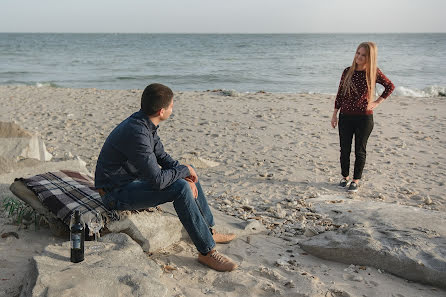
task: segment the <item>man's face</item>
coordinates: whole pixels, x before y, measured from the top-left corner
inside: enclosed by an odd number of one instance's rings
[[[173,109],[173,98],[169,106],[166,108],[165,109],[163,108],[160,114],[160,119],[163,121],[168,119],[172,113]]]

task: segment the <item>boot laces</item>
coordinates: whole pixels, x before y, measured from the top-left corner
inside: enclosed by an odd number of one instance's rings
[[[209,255],[217,261],[221,263],[225,263],[227,261],[225,257],[221,254],[218,252],[216,251],[212,253]]]

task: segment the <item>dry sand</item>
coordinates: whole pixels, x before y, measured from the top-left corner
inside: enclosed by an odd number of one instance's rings
[[[346,265],[322,260],[305,254],[290,237],[279,212],[275,219],[266,214],[284,201],[295,199],[309,199],[323,195],[347,195],[335,186],[340,178],[338,132],[329,126],[335,96],[327,95],[262,93],[175,92],[173,117],[160,124],[159,134],[167,151],[175,158],[184,159],[192,154],[221,164],[215,167],[200,169],[198,173],[211,205],[224,212],[244,219],[256,217],[262,221],[269,230],[269,234],[240,239],[229,246],[222,246],[221,251],[241,255],[239,260],[245,263],[238,271],[227,275],[208,270],[196,263],[194,248],[186,242],[169,249],[168,253],[151,256],[161,265],[172,264],[178,269],[164,274],[162,281],[168,286],[173,296],[243,296],[247,295],[258,296],[323,296],[324,290],[334,296],[445,296],[445,291],[428,286],[412,283],[369,267],[366,271]],[[403,204],[442,212],[446,210],[445,190],[446,162],[446,98],[426,98],[390,97],[374,113],[375,127],[369,140],[367,162],[360,191],[349,199]],[[55,160],[64,160],[79,156],[92,172],[104,139],[117,124],[139,108],[141,90],[111,90],[8,86],[0,86],[0,121],[13,121],[28,130],[40,133]],[[13,296],[19,292],[20,280],[26,270],[29,258],[40,252],[44,245],[58,240],[51,237],[48,231],[20,230],[20,239],[12,238],[0,239],[0,296]],[[295,265],[277,266],[277,259],[293,253]],[[1,214],[1,233],[17,230],[17,226],[9,225],[6,216]],[[361,282],[345,276],[353,270],[363,274]]]

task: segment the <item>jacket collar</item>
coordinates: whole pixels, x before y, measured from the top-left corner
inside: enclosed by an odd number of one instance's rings
[[[159,127],[159,125],[154,125],[153,123],[145,113],[141,110],[140,110],[134,114],[135,117],[142,120],[146,125],[151,132],[156,132]]]

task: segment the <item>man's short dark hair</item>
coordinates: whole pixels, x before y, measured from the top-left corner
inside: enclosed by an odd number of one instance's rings
[[[173,95],[172,90],[168,87],[164,85],[158,83],[154,83],[147,86],[143,92],[141,99],[141,108],[144,113],[150,116],[156,114],[160,109],[164,108],[168,108],[172,101]]]

